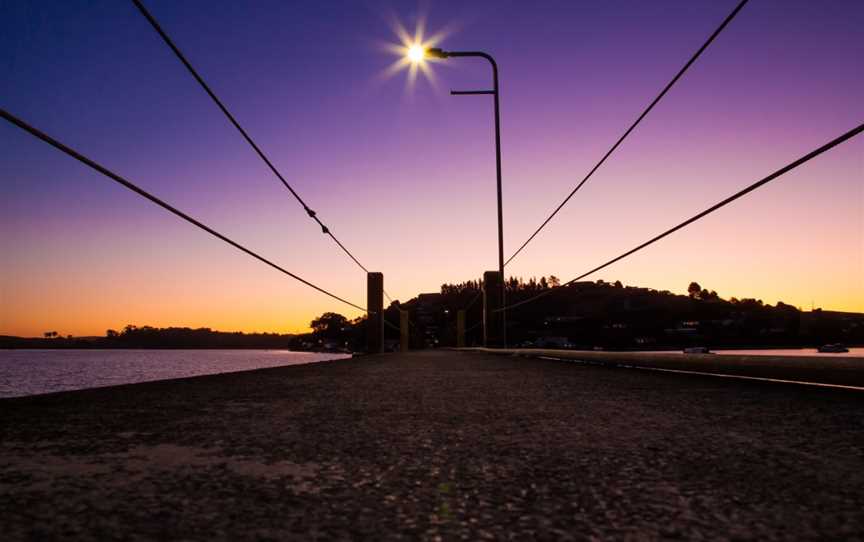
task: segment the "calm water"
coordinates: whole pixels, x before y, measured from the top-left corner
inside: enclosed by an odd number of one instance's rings
[[[346,354],[325,354],[271,350],[0,350],[0,398],[168,379],[248,370],[260,368],[301,364],[352,357]]]

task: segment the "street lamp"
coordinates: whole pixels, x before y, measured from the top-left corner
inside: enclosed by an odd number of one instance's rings
[[[440,48],[431,48],[425,49],[419,45],[414,45],[408,49],[408,58],[415,63],[420,62],[425,57],[443,59],[454,57],[478,57],[486,59],[492,67],[493,83],[493,90],[479,90],[457,91],[451,90],[451,95],[493,95],[494,101],[495,138],[496,162],[497,192],[498,246],[498,268],[500,285],[501,313],[501,336],[502,346],[506,346],[506,321],[504,312],[506,284],[504,273],[503,227],[502,188],[500,134],[499,89],[497,64],[491,55],[484,52],[474,51],[445,51]]]

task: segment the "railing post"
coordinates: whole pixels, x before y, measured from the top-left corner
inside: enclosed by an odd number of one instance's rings
[[[504,347],[504,323],[503,312],[500,310],[503,305],[502,293],[503,291],[501,275],[498,271],[488,271],[484,273],[483,294],[483,328],[484,346],[489,347]]]
[[[407,310],[400,310],[400,342],[401,352],[408,352],[409,348],[409,314]]]
[[[465,348],[465,328],[466,310],[457,310],[457,319],[456,342],[456,346],[459,348]]]
[[[382,352],[384,339],[383,326],[384,317],[383,312],[383,273],[377,272],[368,272],[367,278],[367,352],[372,354]]]

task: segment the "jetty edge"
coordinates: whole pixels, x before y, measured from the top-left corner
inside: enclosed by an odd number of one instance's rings
[[[692,354],[688,353],[607,351],[523,348],[492,348],[472,347],[458,350],[499,355],[508,355],[530,357],[546,357],[591,363],[612,367],[629,367],[711,373],[719,375],[742,376],[768,379],[864,388],[864,357],[836,356],[825,355],[819,356],[747,355],[735,354]]]

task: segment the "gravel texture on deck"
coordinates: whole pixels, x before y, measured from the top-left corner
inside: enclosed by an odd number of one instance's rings
[[[556,361],[442,351],[427,351],[150,383],[0,401],[0,535],[4,540],[217,539],[601,539],[864,539],[864,393],[597,367]]]

